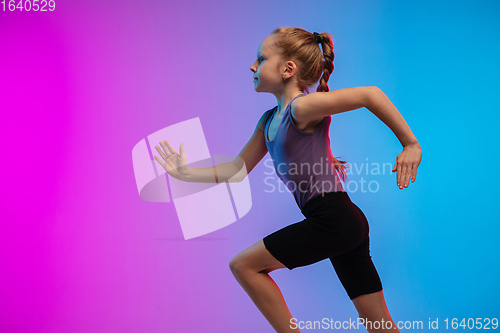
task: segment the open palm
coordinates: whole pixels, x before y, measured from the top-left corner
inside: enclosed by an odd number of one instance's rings
[[[156,145],[155,148],[163,159],[163,162],[156,154],[154,157],[157,162],[162,166],[169,175],[177,179],[181,179],[182,176],[187,175],[188,166],[186,157],[184,149],[184,143],[181,144],[179,149],[180,153],[179,155],[166,139],[164,142],[160,141],[161,148]]]

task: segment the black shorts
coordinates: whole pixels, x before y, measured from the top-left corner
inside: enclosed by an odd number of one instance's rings
[[[347,192],[327,192],[314,197],[307,202],[302,210],[305,220],[287,226],[267,236],[263,240],[265,246],[273,256],[290,270],[297,267],[306,266],[329,258],[342,284],[351,300],[358,296],[383,290],[379,276],[371,259],[369,248],[369,227],[367,219],[361,210],[350,199]]]

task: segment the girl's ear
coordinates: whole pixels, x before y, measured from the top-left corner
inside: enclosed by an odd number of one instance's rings
[[[287,74],[291,76],[295,75],[297,71],[297,67],[295,63],[296,62],[294,62],[290,60],[285,65],[285,70],[284,74]]]

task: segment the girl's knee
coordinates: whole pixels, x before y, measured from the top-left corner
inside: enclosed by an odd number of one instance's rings
[[[286,267],[274,257],[266,248],[261,240],[238,254],[229,261],[229,266],[233,274],[241,273],[246,271],[257,272],[270,272],[277,269]]]
[[[244,261],[243,257],[239,254],[235,256],[229,261],[229,267],[233,274],[237,274],[241,272],[241,271],[244,266]]]
[[[238,260],[236,257],[233,257],[229,262],[229,266],[230,270],[234,272],[234,271],[236,268]]]

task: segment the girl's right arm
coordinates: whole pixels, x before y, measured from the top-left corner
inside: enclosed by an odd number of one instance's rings
[[[244,176],[245,178],[262,159],[266,155],[268,151],[266,143],[264,130],[265,126],[265,121],[266,117],[270,111],[266,111],[259,120],[252,136],[248,142],[245,146],[241,151],[238,156],[233,162],[237,165],[238,169],[242,168],[244,163],[246,167],[246,172]]]
[[[160,143],[165,150],[165,152],[172,151],[172,156],[165,156],[161,150],[156,146],[156,148],[166,163],[160,163],[161,162],[155,155],[155,159],[159,162],[172,177],[183,181],[205,183],[219,183],[227,181],[232,182],[241,182],[267,153],[267,148],[264,135],[264,122],[268,112],[265,112],[259,120],[252,136],[240,153],[233,161],[217,165],[213,167],[199,168],[191,168],[187,166],[183,145],[181,145],[180,154],[179,156],[168,143],[168,147],[164,144]],[[246,169],[242,169],[245,165]]]

